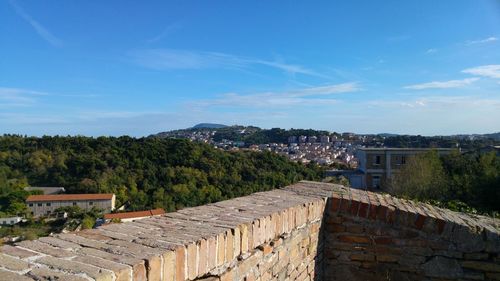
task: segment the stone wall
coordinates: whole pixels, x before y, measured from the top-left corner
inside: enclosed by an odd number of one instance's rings
[[[325,216],[325,275],[327,280],[500,280],[500,257],[499,222],[482,216],[472,216],[454,212],[415,202],[399,199],[386,195],[351,189],[346,189],[345,193],[334,193],[330,200]]]
[[[96,229],[41,238],[34,241],[23,241],[14,246],[0,247],[0,280],[165,280],[172,281],[199,280],[212,281],[263,280],[405,280],[400,278],[423,280],[446,277],[468,279],[478,278],[496,279],[499,273],[499,222],[481,217],[473,217],[368,192],[363,192],[336,185],[310,182],[302,182],[284,188],[198,207],[185,209],[162,216],[124,223],[106,225]]]

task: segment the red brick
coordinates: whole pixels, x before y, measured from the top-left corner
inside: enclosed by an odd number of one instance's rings
[[[357,216],[360,203],[361,202],[352,200],[351,203],[350,212],[353,216]]]
[[[446,222],[444,220],[440,219],[436,219],[437,233],[440,234],[444,231],[444,229]]]
[[[347,194],[343,194],[342,199],[340,205],[340,212],[344,213],[348,213],[349,212],[351,203],[349,198]]]
[[[378,206],[376,205],[371,204],[370,206],[368,218],[372,220],[375,220],[377,215],[377,210]]]
[[[387,217],[387,210],[388,210],[387,206],[381,205],[380,205],[377,210],[377,219],[385,222]]]
[[[374,238],[375,245],[376,244],[383,245],[392,244],[394,243],[393,239],[390,237],[378,237]]]
[[[368,214],[369,204],[366,202],[359,202],[359,207],[358,216],[364,218],[366,218]]]
[[[341,197],[333,196],[330,201],[330,211],[333,212],[338,212],[340,207]],[[335,193],[334,195],[336,195]]]
[[[427,217],[421,214],[418,214],[417,218],[415,222],[415,227],[420,230],[423,226],[425,222],[426,218]]]
[[[389,208],[388,206],[387,213],[387,223],[392,224],[395,222],[396,213],[396,209],[394,207],[390,206]]]
[[[358,236],[346,235],[342,235],[338,237],[339,239],[339,241],[349,243],[370,244],[372,242],[370,238],[366,236]]]
[[[267,245],[263,245],[261,248],[263,252],[264,256],[269,254],[272,253],[273,249],[273,247],[269,245],[265,244]]]

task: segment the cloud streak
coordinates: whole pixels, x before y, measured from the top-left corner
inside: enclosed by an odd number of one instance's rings
[[[470,40],[466,42],[466,45],[471,45],[482,44],[494,42],[498,40],[498,38],[492,36],[484,39],[474,40]]]
[[[459,80],[439,81],[435,81],[431,82],[412,85],[406,86],[402,88],[406,89],[415,90],[436,89],[456,88],[460,88],[471,84],[480,79],[478,78],[467,78],[465,79]]]
[[[191,106],[200,107],[234,107],[257,108],[304,106],[321,106],[335,104],[339,101],[330,97],[324,97],[336,94],[354,92],[361,90],[357,84],[353,82],[348,83],[306,88],[282,92],[268,92],[245,95],[234,93],[229,93],[218,96],[217,98],[194,101],[190,103]]]
[[[204,69],[220,68],[229,69],[247,69],[256,66],[265,66],[283,71],[289,74],[301,74],[325,78],[329,77],[299,65],[291,64],[275,61],[265,60],[216,52],[195,51],[171,49],[144,49],[131,52],[130,56],[135,63],[144,67],[159,70],[184,70],[193,69],[197,70]]]
[[[25,89],[0,87],[0,107],[23,107],[32,106],[37,102],[37,97],[42,96],[46,96],[49,94],[42,92],[34,91]]]
[[[500,79],[500,65],[483,65],[485,66],[480,66],[466,69],[461,72],[465,73],[472,74],[474,75],[487,77],[491,78]]]
[[[154,37],[147,40],[145,41],[148,43],[153,43],[157,42],[161,40],[170,34],[180,29],[181,28],[181,24],[176,22],[177,23],[173,23],[165,27],[161,33]]]
[[[10,0],[9,2],[12,7],[14,8],[15,12],[32,26],[38,34],[41,37],[50,44],[55,47],[60,47],[63,45],[63,41],[56,37],[48,30],[41,24],[34,19],[19,6],[14,0]]]

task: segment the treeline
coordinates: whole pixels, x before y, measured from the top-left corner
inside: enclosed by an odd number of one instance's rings
[[[471,150],[478,149],[490,145],[499,145],[500,141],[492,137],[490,138],[486,137],[473,139],[464,138],[460,138],[456,136],[434,136],[432,137],[416,135],[402,135],[398,136],[394,136],[388,137],[383,141],[385,146],[389,147],[406,148],[433,148],[431,147],[439,148],[456,148],[458,147],[462,149]]]
[[[199,205],[288,185],[303,179],[316,180],[322,177],[323,171],[315,165],[306,166],[292,162],[281,156],[272,153],[242,152],[226,152],[215,149],[208,145],[177,139],[116,137],[102,137],[94,138],[78,136],[74,137],[26,137],[11,135],[0,136],[0,212],[9,213],[16,212],[24,203],[23,198],[28,194],[21,189],[27,185],[36,186],[64,186],[68,193],[116,193],[118,204],[129,202],[130,210],[137,210],[160,207],[170,211],[189,206]]]
[[[393,178],[391,182],[387,183],[391,192],[397,195],[413,199],[430,202],[441,206],[459,211],[471,212],[478,211],[482,213],[496,213],[496,217],[500,211],[500,158],[495,152],[485,153],[470,153],[462,154],[457,151],[447,155],[439,156],[435,151],[409,158],[406,164]]]
[[[331,135],[333,134],[327,131],[308,129],[291,129],[287,130],[279,128],[266,129],[262,129],[254,127],[249,127],[250,132],[246,131],[242,133],[242,129],[235,127],[225,127],[227,128],[218,129],[213,138],[214,141],[220,141],[224,139],[235,141],[242,141],[248,144],[284,143],[287,143],[290,136],[317,136],[318,138],[322,135]]]

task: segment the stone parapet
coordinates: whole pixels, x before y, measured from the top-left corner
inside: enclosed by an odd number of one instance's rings
[[[373,265],[390,264],[403,257],[401,253],[380,253],[381,246],[391,245],[395,248],[407,246],[424,251],[436,243],[442,254],[423,255],[424,259],[417,267],[423,272],[435,264],[439,266],[448,262],[445,251],[461,253],[455,261],[462,270],[461,277],[478,272],[485,278],[495,278],[498,274],[498,255],[500,247],[498,220],[452,212],[424,204],[416,203],[370,192],[352,189],[337,185],[303,181],[288,187],[183,210],[133,222],[110,224],[95,229],[46,237],[33,241],[23,241],[14,246],[7,245],[0,248],[0,280],[164,280],[173,281],[196,280],[342,280],[342,276],[331,272],[333,266],[346,265],[340,269],[345,272]],[[419,261],[418,255],[407,252],[404,257],[409,255]]]

